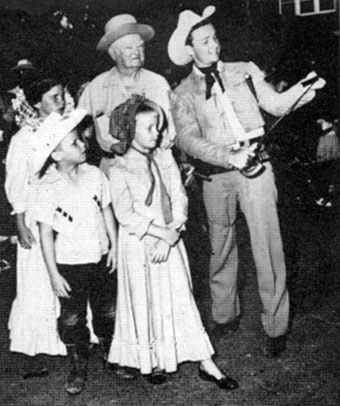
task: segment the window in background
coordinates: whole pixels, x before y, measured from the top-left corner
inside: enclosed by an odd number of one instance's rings
[[[336,0],[279,0],[279,14],[290,15],[306,16],[336,12]]]

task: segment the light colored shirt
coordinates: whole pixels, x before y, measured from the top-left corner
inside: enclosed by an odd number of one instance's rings
[[[141,69],[138,73],[135,80],[135,86],[128,89],[124,86],[121,80],[120,75],[116,67],[114,67],[110,70],[99,75],[86,87],[79,100],[78,107],[84,108],[90,114],[95,118],[103,114],[109,117],[112,111],[119,105],[123,103],[133,94],[138,94],[142,95],[156,103],[162,108],[166,116],[168,123],[168,128],[165,134],[163,134],[164,140],[163,144],[167,145],[175,139],[175,129],[171,112],[170,94],[171,90],[167,81],[160,75],[145,69]],[[110,152],[110,147],[114,144],[114,140],[111,136],[107,138],[106,134],[101,134],[97,126],[96,131],[96,137],[101,148],[105,151]]]
[[[101,170],[94,166],[85,163],[79,166],[79,181],[77,185],[71,184],[58,173],[53,165],[39,187],[38,194],[39,198],[35,213],[36,221],[50,225],[57,233],[55,244],[56,262],[62,264],[73,264],[98,263],[102,257],[108,252],[109,243],[104,221],[102,210],[111,203],[109,182]]]

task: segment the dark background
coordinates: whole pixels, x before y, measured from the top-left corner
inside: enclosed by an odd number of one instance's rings
[[[176,26],[179,13],[185,9],[191,9],[200,14],[206,6],[212,3],[218,8],[213,21],[219,31],[222,44],[222,59],[230,61],[243,60],[252,60],[269,73],[276,66],[277,74],[287,76],[290,82],[300,79],[314,67],[328,82],[326,91],[338,96],[339,84],[339,36],[334,33],[339,30],[339,12],[312,17],[296,17],[292,15],[279,15],[278,0],[138,0],[10,0],[0,0],[0,53],[1,63],[0,70],[2,91],[10,87],[12,80],[8,70],[20,59],[26,58],[32,61],[35,66],[48,70],[54,75],[62,76],[72,89],[112,66],[112,62],[106,54],[99,54],[95,49],[97,43],[103,34],[105,23],[113,16],[120,13],[131,13],[141,22],[152,25],[156,33],[154,39],[148,44],[146,67],[164,75],[174,86],[182,76],[187,74],[187,69],[175,67],[169,60],[167,54],[167,44],[170,36]],[[61,18],[65,15],[73,27],[61,27]]]
[[[22,361],[19,355],[10,352],[7,325],[11,304],[15,295],[15,246],[6,243],[0,255],[9,261],[13,268],[0,272],[0,404],[8,406],[64,406],[151,405],[204,406],[208,405],[285,406],[334,406],[339,403],[340,263],[340,188],[339,165],[332,163],[306,165],[302,157],[295,166],[287,153],[288,162],[274,162],[280,199],[279,210],[286,257],[292,321],[287,350],[279,361],[263,357],[261,349],[265,339],[260,322],[261,307],[247,228],[242,215],[237,222],[237,237],[240,256],[239,276],[242,310],[241,329],[233,336],[225,338],[215,346],[219,366],[240,382],[240,390],[225,394],[212,385],[202,383],[197,376],[197,366],[192,363],[181,365],[178,372],[170,376],[164,387],[154,388],[141,378],[132,383],[120,381],[102,370],[99,351],[92,355],[88,388],[77,398],[71,400],[63,390],[69,365],[63,357],[49,357],[50,375],[42,380],[22,380]],[[324,113],[339,118],[339,36],[333,33],[339,30],[339,12],[316,17],[279,16],[277,0],[142,0],[87,0],[0,0],[0,92],[6,92],[14,83],[9,69],[20,59],[27,58],[37,67],[64,78],[70,89],[76,91],[79,85],[110,67],[112,63],[106,54],[98,54],[94,48],[103,34],[106,21],[116,14],[129,12],[136,16],[139,22],[152,24],[157,34],[147,47],[147,67],[165,76],[173,87],[188,70],[171,65],[166,52],[168,39],[175,28],[179,12],[189,7],[199,13],[211,2],[218,7],[214,22],[218,28],[222,42],[224,60],[253,60],[276,81],[283,77],[291,84],[313,69],[327,80],[327,85],[310,105],[303,108],[279,129],[286,144],[289,139],[287,128],[293,127],[289,151],[304,151],[311,143],[312,112],[324,117]],[[190,211],[186,240],[191,266],[195,297],[204,322],[210,313],[208,277],[209,242],[198,184],[195,189],[189,190]],[[316,202],[328,188],[334,181],[333,207],[319,207]],[[65,14],[73,27],[62,27],[60,21]],[[5,200],[0,195],[0,204]]]

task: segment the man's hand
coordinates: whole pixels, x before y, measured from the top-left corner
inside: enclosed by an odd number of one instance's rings
[[[246,168],[251,160],[255,156],[255,152],[254,152],[257,148],[258,146],[256,142],[249,147],[247,148],[240,148],[236,150],[232,150],[230,153],[229,163],[234,167],[239,170],[242,170]]]
[[[317,90],[322,88],[325,86],[326,82],[325,80],[317,76],[316,72],[312,71],[303,79],[299,82],[305,87],[308,86],[312,86],[308,89],[311,90]],[[317,78],[317,80],[313,81],[314,78]]]

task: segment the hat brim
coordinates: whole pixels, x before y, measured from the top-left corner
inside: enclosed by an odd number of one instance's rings
[[[67,117],[63,117],[58,113],[51,113],[40,125],[37,130],[37,135],[38,145],[36,149],[35,148],[34,164],[37,173],[41,170],[48,157],[65,137],[79,125],[82,120],[86,117],[87,111],[83,109],[76,109],[71,111]],[[46,135],[54,135],[46,141]]]
[[[127,23],[129,24],[124,24],[120,26],[115,30],[110,31],[103,36],[97,45],[96,49],[100,51],[107,51],[111,44],[120,38],[127,35],[134,34],[139,34],[145,42],[146,41],[151,40],[154,36],[155,32],[151,26],[145,24],[131,23]]]
[[[207,20],[215,13],[216,9],[214,6],[208,6],[200,20],[197,20],[194,25],[190,26],[178,26],[173,33],[169,41],[168,46],[168,54],[171,61],[175,64],[181,66],[188,64],[192,61],[192,57],[187,53],[186,48],[186,41],[191,30],[194,26]]]
[[[32,65],[26,64],[28,65],[19,65],[19,66],[17,65],[11,68],[10,70],[12,71],[29,70],[34,70],[36,69]]]

